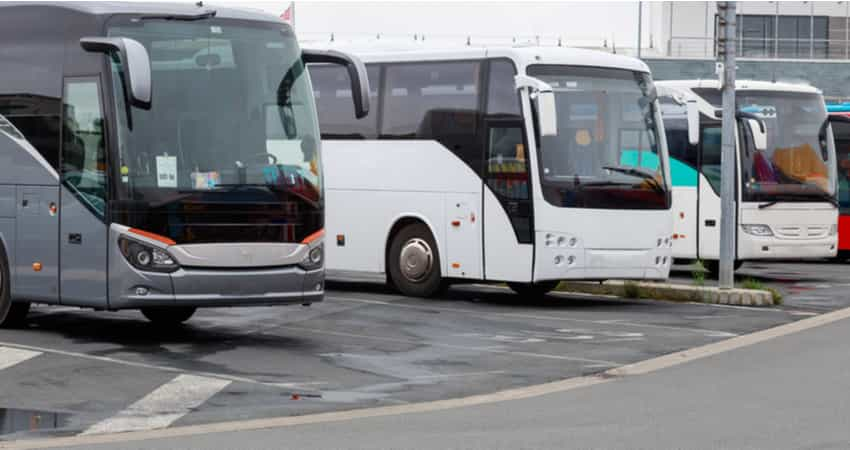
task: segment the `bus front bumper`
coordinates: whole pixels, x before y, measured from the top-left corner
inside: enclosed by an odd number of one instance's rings
[[[739,231],[738,242],[738,258],[742,260],[773,259],[807,259],[830,258],[836,256],[837,248],[837,236],[831,236],[815,239],[784,239],[773,237],[765,237],[753,236]]]
[[[171,274],[154,274],[146,273],[144,279],[138,279],[133,283],[123,283],[120,295],[110,301],[110,309],[132,309],[153,306],[226,307],[247,306],[263,306],[297,304],[309,304],[323,301],[324,295],[324,269],[306,271],[296,266],[265,269],[213,270],[198,268],[182,268]]]

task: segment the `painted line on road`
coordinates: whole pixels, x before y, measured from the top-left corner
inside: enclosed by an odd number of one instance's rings
[[[43,354],[42,352],[21,349],[2,346],[0,346],[0,371],[9,368]]]
[[[727,331],[696,328],[630,322],[617,319],[601,320],[579,319],[568,317],[543,316],[519,313],[503,313],[488,311],[481,311],[459,308],[432,306],[422,306],[399,303],[395,301],[372,300],[353,297],[325,296],[328,300],[354,302],[425,311],[438,311],[468,314],[478,316],[494,316],[511,318],[554,321],[563,321],[581,323],[589,323],[599,325],[616,324],[636,328],[646,328],[672,330],[705,335],[711,337],[731,337],[738,335]],[[397,298],[402,301],[405,298]]]
[[[483,352],[524,356],[538,358],[581,362],[597,364],[604,364],[609,367],[622,365],[621,363],[610,361],[569,356],[522,351],[506,350],[492,346],[480,347],[463,346],[459,345],[408,339],[377,336],[362,334],[337,331],[320,330],[311,328],[295,327],[283,325],[279,328],[284,328],[288,330],[341,337],[349,337],[370,340],[419,345],[426,345],[430,346],[476,352]]]
[[[159,429],[166,428],[228,386],[232,382],[227,380],[189,375],[179,375],[167,383],[161,386],[116,415],[97,423],[86,430],[81,435],[88,435]]]
[[[9,348],[24,351],[28,351],[39,354],[45,353],[106,363],[178,374],[185,374],[206,377],[273,387],[302,388],[313,385],[327,384],[326,382],[320,381],[290,382],[267,382],[233,375],[201,371],[195,371],[182,369],[177,367],[151,364],[125,360],[109,357],[93,355],[84,353],[67,351],[8,342],[0,342],[0,348],[8,347]]]
[[[493,403],[525,399],[583,388],[614,381],[620,377],[646,374],[667,368],[807,330],[850,318],[850,307],[818,316],[805,319],[748,335],[740,336],[723,341],[609,370],[600,375],[579,377],[544,384],[461,398],[419,403],[306,415],[236,421],[168,428],[147,431],[6,442],[0,442],[0,449],[25,449],[96,445],[227,432],[248,431],[310,424],[327,423],[414,413],[432,412]]]

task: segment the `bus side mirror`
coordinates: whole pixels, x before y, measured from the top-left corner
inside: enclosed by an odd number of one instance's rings
[[[367,116],[370,109],[370,102],[369,97],[370,89],[367,70],[365,65],[360,59],[353,55],[347,53],[334,50],[322,50],[302,49],[302,59],[305,65],[310,64],[332,64],[344,66],[348,73],[351,83],[352,97],[354,102],[355,112],[355,116],[359,119]]]
[[[555,136],[558,134],[557,127],[557,113],[554,93],[551,91],[537,92],[537,104],[539,127],[541,136]]]
[[[549,84],[531,76],[523,75],[517,75],[514,77],[516,89],[528,88],[531,99],[536,99],[537,116],[539,132],[541,136],[555,136],[558,134],[557,127],[557,110],[554,93],[552,88]]]
[[[152,93],[151,68],[150,59],[147,51],[143,45],[137,41],[129,38],[117,37],[85,37],[79,40],[81,47],[88,52],[110,54],[116,51],[120,56],[123,68],[125,101],[131,105],[143,109],[150,109]]]
[[[700,119],[698,105],[696,99],[692,98],[686,101],[686,107],[688,134],[688,141],[690,145],[698,145],[700,136]]]

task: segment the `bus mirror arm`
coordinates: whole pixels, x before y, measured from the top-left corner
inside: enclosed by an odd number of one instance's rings
[[[302,49],[302,59],[305,65],[314,64],[330,64],[341,65],[345,67],[347,71],[351,82],[352,96],[354,103],[356,118],[360,119],[368,115],[370,108],[370,102],[369,98],[370,88],[366,66],[360,59],[351,54],[335,50],[324,50]]]
[[[134,39],[119,37],[85,37],[80,39],[80,46],[88,52],[110,54],[116,51],[120,56],[123,70],[124,82],[124,90],[126,103],[139,108],[149,110],[151,106],[152,88],[150,59],[147,51],[143,45]]]
[[[552,87],[548,84],[536,78],[524,75],[515,75],[515,84],[517,89],[528,89],[530,94],[536,94],[537,117],[540,136],[555,136],[558,134],[557,127],[557,108],[554,93]]]
[[[688,138],[689,144],[694,146],[699,144],[700,130],[700,116],[698,104],[695,98],[689,98],[686,102],[686,109],[688,132]]]

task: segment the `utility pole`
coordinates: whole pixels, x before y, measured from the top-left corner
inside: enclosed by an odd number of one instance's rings
[[[734,287],[734,267],[736,235],[735,169],[736,165],[736,145],[735,134],[737,121],[735,100],[736,66],[736,2],[717,2],[719,24],[717,28],[718,60],[723,69],[717,72],[721,76],[722,94],[722,142],[721,165],[721,199],[719,285],[720,289],[730,289]]]
[[[638,21],[637,44],[637,58],[640,59],[641,57],[641,45],[642,45],[641,41],[642,35],[641,37],[642,25],[642,2],[638,0]]]

